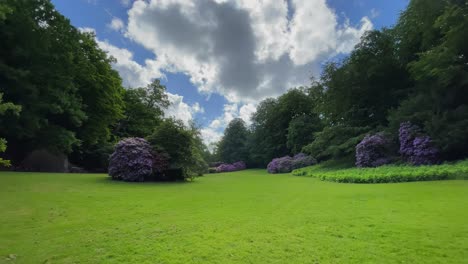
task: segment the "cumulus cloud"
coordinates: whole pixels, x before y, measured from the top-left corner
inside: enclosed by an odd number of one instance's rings
[[[248,127],[251,123],[251,115],[255,112],[256,108],[255,104],[251,103],[240,105],[236,103],[230,103],[224,105],[223,110],[223,114],[211,121],[209,125],[201,130],[202,137],[207,145],[214,143],[220,140],[223,134],[223,130],[229,123],[231,121],[236,118],[242,118]]]
[[[165,117],[173,117],[181,120],[186,124],[187,124],[194,119],[195,114],[199,113],[203,113],[204,111],[203,107],[200,106],[198,102],[192,105],[187,104],[183,100],[183,96],[175,94],[168,93],[168,99],[171,104],[165,112]]]
[[[113,17],[111,21],[107,26],[111,29],[115,31],[121,32],[123,31],[125,26],[124,22],[120,18],[114,17]]]
[[[231,102],[239,102],[250,103],[266,97],[278,95],[293,86],[306,84],[310,76],[319,72],[321,61],[338,54],[349,52],[366,30],[372,29],[372,22],[366,17],[362,18],[361,23],[355,26],[347,22],[339,26],[335,12],[328,7],[325,0],[297,0],[285,1],[269,0],[261,1],[239,0],[234,1],[208,0],[187,1],[177,0],[136,1],[128,13],[129,17],[126,36],[155,53],[159,64],[165,71],[182,72],[190,76],[191,82],[202,92],[210,93],[215,92],[222,94]]]

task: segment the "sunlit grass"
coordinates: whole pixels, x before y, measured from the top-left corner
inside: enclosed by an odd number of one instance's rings
[[[271,175],[262,170],[248,170],[238,172],[207,175],[190,183],[128,183],[110,181],[106,175],[90,174],[0,173],[0,263],[305,263],[464,263],[468,258],[468,181],[448,181],[369,185],[341,184],[320,181],[310,177],[296,177],[289,174]]]

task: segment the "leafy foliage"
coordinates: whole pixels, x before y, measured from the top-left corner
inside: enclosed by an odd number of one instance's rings
[[[109,165],[109,174],[113,179],[134,182],[140,182],[151,176],[153,172],[153,167],[154,159],[152,153],[152,149],[149,143],[145,140],[141,138],[127,138],[122,140],[116,145],[114,153],[111,155]]]
[[[191,177],[202,174],[208,171],[208,166],[203,158],[203,154],[205,146],[202,142],[198,129],[194,126],[188,128],[179,120],[167,119],[155,128],[153,134],[148,137],[148,140],[155,150],[164,152],[168,154],[171,169],[181,169],[184,176],[187,177]]]
[[[425,166],[400,166],[388,165],[375,168],[351,168],[338,170],[332,169],[328,169],[324,166],[318,165],[313,166],[292,171],[294,176],[308,176],[320,179],[326,181],[331,181],[345,183],[380,183],[399,182],[422,181],[457,179],[468,179],[468,161],[465,160],[454,164],[449,164]]]
[[[249,155],[247,145],[248,141],[249,133],[243,120],[239,118],[235,118],[229,123],[224,132],[224,134],[220,142],[219,142],[217,150],[219,158],[225,162],[229,163],[234,162],[240,160],[247,160]]]
[[[18,119],[7,116],[0,119],[1,133],[12,144],[10,150],[24,154],[36,148],[44,148],[58,152],[69,153],[79,145],[88,146],[107,141],[110,137],[110,128],[122,115],[123,109],[121,80],[117,72],[111,68],[112,59],[98,47],[92,34],[81,32],[70,24],[69,20],[57,12],[49,0],[28,1],[24,0],[6,0],[1,3],[0,36],[0,89],[6,100],[22,107],[22,113]]]

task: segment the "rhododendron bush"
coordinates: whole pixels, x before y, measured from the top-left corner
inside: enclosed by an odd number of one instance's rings
[[[388,151],[389,141],[384,135],[380,134],[374,135],[367,135],[356,147],[356,167],[377,167],[386,164],[390,163],[391,159],[387,155]]]
[[[242,170],[246,169],[246,165],[245,162],[241,161],[236,162],[231,164],[226,164],[224,163],[216,167],[216,172],[229,172]]]
[[[316,164],[316,160],[310,156],[306,156],[308,155],[301,153],[294,156],[295,157],[285,156],[280,158],[276,158],[271,161],[268,165],[266,170],[270,173],[288,173],[292,171],[294,169],[296,169],[309,166]]]
[[[414,165],[426,165],[435,164],[438,162],[439,150],[434,146],[430,137],[422,134],[421,130],[418,126],[414,125],[409,122],[404,122],[400,124],[399,134],[400,148],[400,153],[404,160],[408,161]]]
[[[114,153],[110,156],[109,169],[109,174],[113,179],[127,181],[143,181],[153,173],[153,165],[154,159],[151,146],[147,141],[141,138],[127,138],[122,140],[116,145]]]

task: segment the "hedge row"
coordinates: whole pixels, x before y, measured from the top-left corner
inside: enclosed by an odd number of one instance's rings
[[[324,181],[328,181],[344,183],[383,183],[400,182],[423,181],[458,179],[468,179],[468,160],[464,160],[453,164],[418,166],[400,165],[402,166],[393,165],[383,166],[375,168],[353,168],[337,170],[329,170],[322,166],[318,165],[295,170],[291,173],[296,176],[308,176],[317,178]]]

